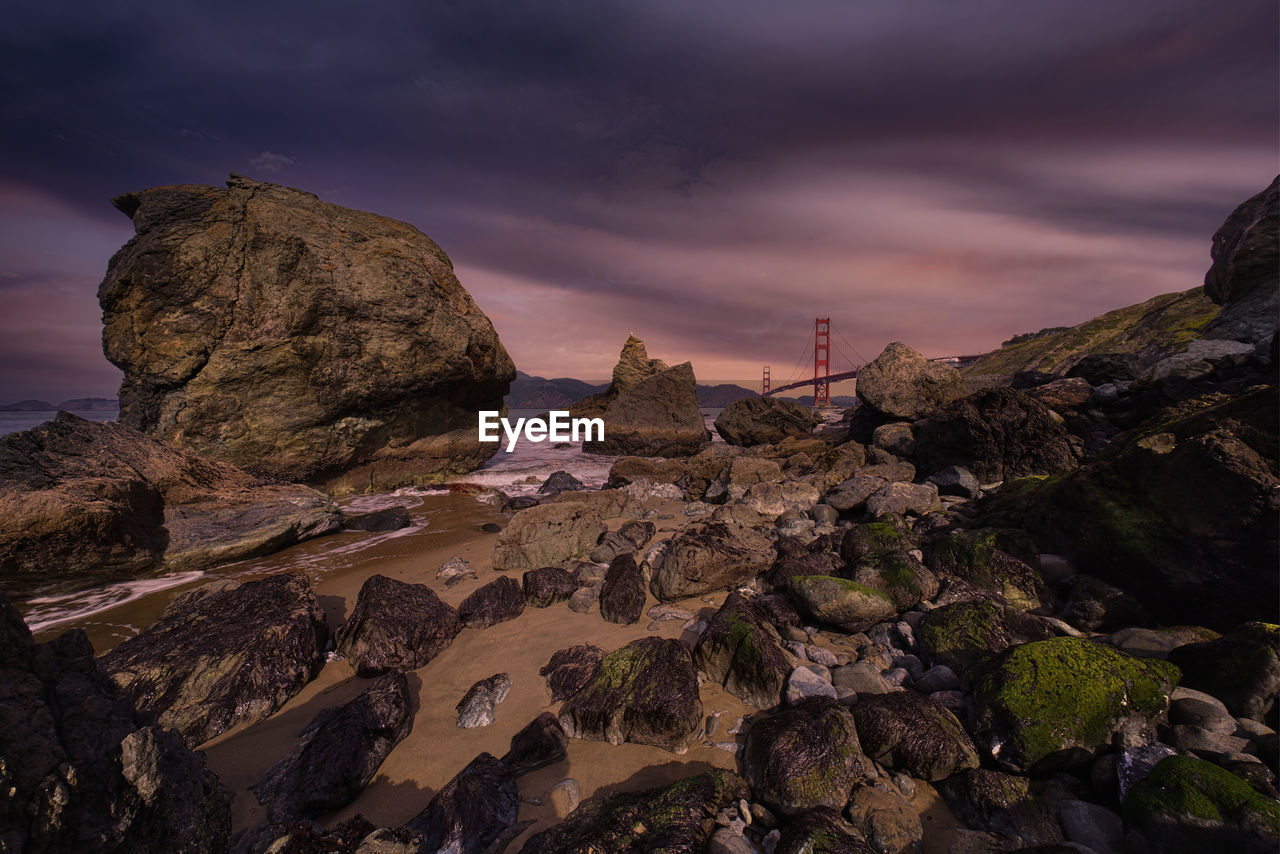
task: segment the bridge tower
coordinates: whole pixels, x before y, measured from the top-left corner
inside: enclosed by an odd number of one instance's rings
[[[816,318],[815,331],[814,407],[830,406],[830,393],[828,380],[830,352],[829,339],[830,326],[829,317],[823,318]]]
[[[766,365],[763,368],[762,391],[762,396],[768,395],[771,389],[770,366]]]

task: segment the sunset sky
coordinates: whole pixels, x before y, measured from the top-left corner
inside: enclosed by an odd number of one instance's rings
[[[863,358],[899,339],[930,355],[983,352],[1016,333],[1079,322],[1104,311],[1202,283],[1211,235],[1236,204],[1264,188],[1280,169],[1280,17],[1275,0],[1210,2],[762,0],[468,0],[464,2],[82,3],[14,1],[0,30],[0,401],[113,394],[120,375],[102,358],[96,289],[112,253],[133,234],[130,222],[107,203],[123,191],[170,183],[222,183],[231,171],[312,191],[323,199],[407,220],[441,243],[521,370],[546,376],[606,377],[628,332],[643,337],[654,357],[693,363],[700,381],[758,382],[763,362],[783,381],[803,355],[815,314],[827,315]]]

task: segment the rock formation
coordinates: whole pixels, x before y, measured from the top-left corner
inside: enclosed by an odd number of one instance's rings
[[[877,357],[860,370],[857,383],[857,395],[862,402],[877,412],[894,419],[914,420],[965,395],[965,389],[958,372],[949,366],[930,362],[913,349],[899,342],[893,342]]]
[[[789,436],[803,437],[811,434],[818,420],[811,410],[793,401],[770,397],[749,397],[735,400],[725,407],[715,421],[716,430],[728,444],[746,446],[778,442]]]
[[[330,204],[302,191],[233,176],[225,188],[190,185],[160,187],[120,196],[112,203],[133,220],[137,234],[112,259],[98,295],[104,314],[104,352],[123,372],[120,421],[190,451],[277,478],[327,480],[346,473],[331,485],[355,489],[404,483],[437,472],[469,470],[484,462],[495,447],[475,441],[475,412],[499,408],[515,371],[491,324],[456,279],[450,260],[433,241],[406,223]]]
[[[1214,236],[1211,252],[1213,263],[1206,275],[1204,286],[1206,295],[1223,308],[1206,331],[1206,338],[1228,338],[1255,343],[1269,341],[1280,326],[1280,175],[1267,188],[1237,207]]]
[[[139,574],[158,569],[195,569],[226,561],[264,554],[340,527],[340,516],[324,495],[303,486],[261,485],[254,477],[230,465],[201,460],[115,422],[91,422],[62,411],[53,421],[0,439],[0,573],[11,578],[26,576],[41,581],[64,574],[89,573]]]
[[[687,362],[670,368],[658,359],[649,359],[643,342],[629,335],[613,372],[613,381],[606,392],[588,397],[570,410],[576,417],[603,417],[605,427],[603,441],[584,442],[584,450],[592,453],[667,457],[688,456],[696,453],[710,443],[710,435],[705,426],[697,398],[692,365]]]

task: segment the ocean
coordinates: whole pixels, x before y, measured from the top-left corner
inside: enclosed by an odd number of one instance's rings
[[[0,435],[27,430],[54,419],[57,413],[48,411],[6,411],[0,413]],[[115,420],[118,414],[116,410],[104,410],[100,411],[75,411],[71,413],[87,420],[97,422]]]

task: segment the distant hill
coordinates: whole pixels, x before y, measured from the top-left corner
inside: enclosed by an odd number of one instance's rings
[[[518,372],[504,401],[510,409],[563,409],[594,394],[606,392],[610,383],[594,384],[571,378],[546,378]],[[759,396],[757,392],[741,386],[730,384],[722,384],[713,386],[697,385],[696,390],[700,407],[721,408],[738,398]]]
[[[72,411],[109,411],[118,410],[120,402],[116,399],[92,397],[65,400],[56,405],[43,400],[26,400],[10,404],[0,405],[0,411],[15,412],[53,412],[61,410]]]
[[[1116,353],[1134,354],[1148,364],[1182,350],[1193,340],[1198,339],[1220,310],[1205,294],[1202,286],[1183,292],[1160,295],[1142,303],[1109,312],[1073,327],[1055,328],[1014,336],[999,349],[984,355],[963,371],[967,384],[975,388],[1008,383],[1018,372],[1031,370],[1063,375],[1086,355]]]
[[[854,396],[840,395],[831,396],[831,405],[837,407],[850,408],[857,405],[857,398]],[[814,400],[813,395],[806,395],[798,398],[785,398],[793,401],[803,406],[811,407]]]
[[[709,408],[723,408],[736,399],[760,396],[757,392],[741,386],[730,384],[720,384],[715,386],[696,385],[695,387],[700,407]]]

